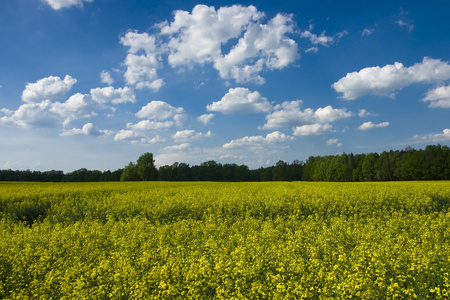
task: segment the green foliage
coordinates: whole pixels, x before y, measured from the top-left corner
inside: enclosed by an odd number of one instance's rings
[[[141,180],[141,177],[139,175],[137,166],[134,163],[130,162],[124,169],[120,177],[120,181],[137,181]]]
[[[450,286],[450,182],[335,183],[281,182],[274,183],[142,182],[114,183],[0,183],[0,298],[5,299],[346,299],[447,299]]]
[[[157,178],[157,171],[154,165],[153,154],[147,152],[139,157],[136,164],[137,172],[140,178],[145,181],[154,180],[158,179]]]

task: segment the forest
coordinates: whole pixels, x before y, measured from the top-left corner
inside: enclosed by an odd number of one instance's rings
[[[190,166],[189,164],[176,162],[171,165],[155,166],[152,153],[146,153],[139,157],[136,163],[131,162],[123,168],[113,171],[88,170],[83,168],[67,173],[55,170],[48,171],[12,170],[0,170],[0,181],[68,182],[126,181],[215,181],[232,182],[255,181],[320,181],[343,182],[378,181],[442,180],[450,180],[450,150],[448,146],[436,145],[429,145],[424,149],[417,150],[409,147],[403,150],[386,151],[382,153],[350,154],[343,153],[339,155],[317,156],[310,156],[305,162],[296,160],[290,163],[280,160],[273,166],[255,169],[251,169],[247,166],[228,163],[222,164],[212,160],[204,162],[199,165]]]

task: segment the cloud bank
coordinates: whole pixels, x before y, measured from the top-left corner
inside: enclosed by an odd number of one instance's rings
[[[410,67],[406,67],[401,63],[397,62],[392,65],[387,65],[383,67],[375,67],[365,68],[357,72],[349,73],[331,86],[337,91],[343,94],[342,98],[349,100],[354,100],[365,95],[371,94],[378,96],[386,96],[405,87],[415,83],[428,83],[437,82],[450,79],[450,66],[449,62],[442,61],[439,59],[433,59],[426,56],[421,63],[417,63]]]

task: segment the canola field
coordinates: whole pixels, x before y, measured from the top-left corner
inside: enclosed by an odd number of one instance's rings
[[[167,182],[59,183],[0,183],[0,299],[449,299],[450,288],[450,181],[436,182],[348,183],[281,182],[259,183]]]

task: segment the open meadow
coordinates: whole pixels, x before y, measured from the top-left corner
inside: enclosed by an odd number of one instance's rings
[[[448,299],[450,290],[450,182],[446,181],[422,182],[335,183],[296,182],[234,183],[194,182],[39,183],[0,183],[0,299],[349,299]]]

